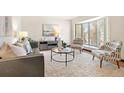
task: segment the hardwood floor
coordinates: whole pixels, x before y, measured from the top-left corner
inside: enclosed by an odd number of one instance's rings
[[[121,67],[124,67],[124,61],[120,61],[119,63]],[[116,64],[117,66],[117,63],[115,62],[111,62],[112,64]]]

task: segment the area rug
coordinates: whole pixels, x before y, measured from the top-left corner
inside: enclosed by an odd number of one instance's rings
[[[80,54],[79,51],[75,51],[75,59],[71,62],[69,62],[66,68],[65,63],[61,63],[53,61],[51,63],[51,58],[50,60],[51,55],[50,51],[43,51],[42,53],[44,54],[45,60],[45,77],[123,77],[124,75],[124,67],[122,67],[119,69],[118,70],[117,65],[109,63],[104,61],[103,64],[102,68],[99,67],[99,61],[96,57],[94,61],[92,61],[92,55],[84,52]],[[59,59],[64,59],[64,55],[59,56],[59,55],[54,58]],[[69,56],[70,58],[72,57],[70,56]]]

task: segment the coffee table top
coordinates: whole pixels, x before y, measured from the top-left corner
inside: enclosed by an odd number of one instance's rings
[[[58,53],[71,53],[75,51],[71,48],[70,47],[58,49],[60,48],[57,47],[50,50],[53,52]]]

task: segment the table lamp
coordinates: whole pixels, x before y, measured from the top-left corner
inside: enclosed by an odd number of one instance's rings
[[[57,41],[58,38],[60,33],[60,30],[58,26],[56,26],[55,25],[54,30],[55,41]]]
[[[24,38],[28,37],[28,32],[24,31],[20,31],[18,34],[19,39],[21,42],[22,38]]]

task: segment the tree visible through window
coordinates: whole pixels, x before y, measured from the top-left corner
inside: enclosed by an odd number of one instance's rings
[[[80,33],[82,33],[81,28],[81,24],[76,24],[75,27],[76,32],[75,33],[75,37],[78,38],[82,38],[82,34]]]
[[[83,25],[83,43],[85,44],[89,44],[89,31],[88,33],[89,30],[88,23],[84,24]]]
[[[104,42],[106,38],[105,37],[106,33],[105,32],[105,19],[101,19],[97,21],[97,25],[98,29],[97,27],[98,31],[98,40],[99,38],[98,43],[100,45]]]
[[[97,46],[101,45],[104,41],[109,40],[107,37],[108,35],[106,34],[109,34],[105,31],[107,31],[106,24],[107,26],[107,20],[106,22],[107,18],[105,17],[92,21],[88,21],[90,22],[83,23],[76,25],[75,34],[76,32],[76,37],[82,38],[83,40],[83,44],[92,45],[93,46]]]
[[[90,24],[89,22],[90,28],[90,35],[89,33],[90,37],[89,40],[90,40],[89,44],[95,46],[97,45],[97,24],[96,23],[98,22],[91,22]]]

